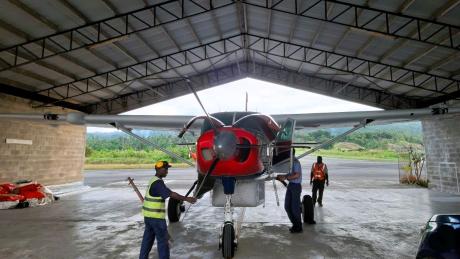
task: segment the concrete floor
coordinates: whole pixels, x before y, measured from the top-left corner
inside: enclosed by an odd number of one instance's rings
[[[394,163],[327,159],[330,175],[330,186],[325,190],[324,207],[315,207],[316,225],[305,226],[302,234],[293,235],[288,232],[289,222],[283,208],[283,202],[277,207],[271,182],[266,185],[266,204],[257,208],[235,209],[235,219],[243,218],[238,250],[235,258],[377,258],[413,258],[417,250],[420,230],[432,214],[460,212],[460,196],[413,187],[399,185],[397,167]],[[0,258],[137,258],[143,229],[143,219],[140,214],[140,202],[125,180],[127,176],[132,176],[143,192],[151,173],[145,170],[126,170],[113,172],[87,171],[85,183],[93,188],[80,193],[64,196],[58,202],[43,207],[0,211]],[[221,253],[218,249],[218,237],[223,218],[223,209],[210,207],[209,194],[191,207],[184,221],[169,225],[169,230],[174,240],[171,250],[171,258],[221,258]],[[183,194],[195,179],[195,171],[188,169],[171,169],[166,184],[172,189]],[[304,174],[303,194],[310,193],[306,174]],[[305,172],[312,159],[301,160]],[[280,199],[284,201],[284,188],[279,183]],[[151,255],[156,259],[156,246]]]

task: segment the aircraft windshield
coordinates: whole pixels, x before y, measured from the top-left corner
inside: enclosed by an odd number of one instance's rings
[[[288,119],[285,123],[282,128],[278,133],[276,139],[277,142],[281,142],[292,141],[293,134],[294,130],[295,121],[290,119]]]

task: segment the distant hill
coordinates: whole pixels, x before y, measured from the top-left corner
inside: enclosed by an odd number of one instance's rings
[[[346,142],[355,144],[366,149],[376,149],[385,150],[414,145],[419,146],[423,144],[422,131],[420,122],[411,122],[407,123],[400,123],[388,125],[380,125],[370,126],[356,131],[340,140],[338,142]],[[322,129],[310,131],[305,130],[297,132],[295,136],[295,141],[300,142],[311,142],[309,141],[324,142],[346,131],[351,128],[336,128],[334,129]],[[330,145],[324,148],[329,149],[334,145]]]
[[[421,122],[417,121],[412,122],[396,123],[384,125],[374,125],[368,126],[362,129],[358,130],[358,132],[379,132],[384,131],[389,132],[394,131],[414,136],[422,136],[422,129]],[[334,128],[332,129],[325,129],[328,131],[334,136],[338,135],[348,130],[350,128]]]
[[[401,123],[386,125],[381,125],[369,126],[353,133],[338,141],[341,142],[348,142],[348,144],[335,147],[338,149],[348,149],[353,150],[368,149],[395,150],[403,147],[415,145],[419,146],[423,144],[422,131],[420,122],[410,122],[406,123]],[[87,133],[87,146],[95,150],[119,150],[129,148],[140,150],[144,146],[137,140],[120,131],[107,133],[99,132]],[[178,143],[191,142],[195,142],[196,136],[187,135],[182,139],[177,139],[177,132],[173,131],[134,130],[135,133],[156,143],[164,147],[176,146]],[[334,129],[306,130],[296,131],[295,138],[295,142],[324,142],[348,130],[350,128],[336,128]],[[333,148],[333,144],[324,148],[329,149]]]
[[[134,133],[143,137],[147,137],[166,136],[177,136],[178,132],[172,131],[163,130],[159,131],[145,130],[133,130]],[[120,131],[116,131],[114,132],[88,132],[87,135],[89,136],[96,137],[102,139],[109,139],[123,137],[127,136],[125,132]]]

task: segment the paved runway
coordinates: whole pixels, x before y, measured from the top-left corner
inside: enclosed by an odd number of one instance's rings
[[[398,172],[396,163],[326,159],[330,174],[330,186],[325,190],[324,207],[315,207],[316,225],[305,226],[303,233],[294,235],[288,232],[289,222],[283,208],[284,187],[277,185],[281,201],[280,208],[276,205],[275,196],[271,182],[266,183],[266,206],[245,209],[236,258],[413,258],[417,249],[420,230],[432,214],[460,212],[460,196],[398,184]],[[153,170],[124,170],[120,171],[86,171],[85,183],[93,188],[81,193],[65,196],[57,203],[42,207],[17,210],[0,211],[0,256],[7,258],[137,258],[143,229],[143,220],[140,214],[140,202],[125,180],[127,176],[133,177],[143,192],[152,174]],[[174,241],[171,250],[171,258],[221,258],[221,252],[217,249],[220,227],[223,221],[223,209],[210,206],[209,194],[197,203],[191,207],[183,221],[170,225],[169,229]],[[165,182],[172,189],[183,194],[195,179],[196,173],[190,169],[172,169]],[[304,173],[303,194],[311,193],[307,175],[312,159],[301,160]],[[242,208],[234,210],[234,219],[241,218]],[[151,257],[156,258],[155,246]]]

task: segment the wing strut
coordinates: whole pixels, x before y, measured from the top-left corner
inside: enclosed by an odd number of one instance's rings
[[[322,148],[327,145],[335,142],[341,139],[357,130],[362,128],[366,126],[370,123],[374,121],[375,120],[368,119],[364,119],[362,122],[354,126],[354,127],[347,131],[331,139],[326,141],[315,147],[296,157],[298,159],[302,158]]]
[[[195,168],[195,164],[180,156],[172,152],[167,150],[156,144],[140,136],[133,133],[131,129],[129,129],[118,123],[111,123],[111,125],[129,135],[137,139],[143,143],[161,151],[168,155],[177,159]]]

